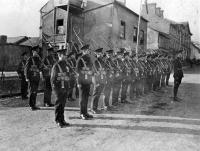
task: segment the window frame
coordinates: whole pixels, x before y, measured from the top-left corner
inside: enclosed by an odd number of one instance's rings
[[[126,22],[122,20],[120,22],[120,39],[121,39],[125,40],[126,38]]]

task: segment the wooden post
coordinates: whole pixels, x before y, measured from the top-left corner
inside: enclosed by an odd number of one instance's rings
[[[53,34],[54,38],[53,36],[54,40],[53,38],[54,42],[54,48],[55,46],[55,39],[57,28],[56,29],[57,23],[56,13],[57,11],[57,7],[54,7],[54,33]]]
[[[140,28],[141,17],[142,5],[142,0],[141,0],[140,5],[140,11],[138,25],[137,38],[136,51],[136,61],[138,61],[138,52],[139,42]]]
[[[68,22],[69,14],[70,4],[70,0],[68,0],[67,8],[66,21],[66,33],[65,46],[67,49],[68,43],[67,45],[68,35]],[[68,49],[67,50],[68,52]]]

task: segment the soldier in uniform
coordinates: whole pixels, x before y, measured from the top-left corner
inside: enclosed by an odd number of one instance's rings
[[[103,92],[106,82],[106,74],[105,69],[106,67],[102,58],[103,53],[102,52],[103,48],[98,48],[100,49],[95,50],[96,58],[94,62],[94,66],[97,71],[97,75],[96,73],[95,78],[96,82],[95,82],[93,94],[91,106],[93,115],[94,114],[98,114],[99,113],[98,109],[98,105],[99,99],[101,95],[102,91]]]
[[[56,61],[56,59],[54,57],[54,50],[53,48],[49,48],[48,50],[48,54],[44,59],[43,61],[45,68],[43,68],[43,75],[45,82],[44,80],[45,85],[44,92],[44,106],[49,107],[55,106],[51,103],[51,99],[52,89],[50,80],[51,72],[53,66]]]
[[[149,93],[152,89],[153,81],[153,68],[152,70],[153,67],[152,62],[151,55],[149,55],[148,54],[147,59],[146,61],[148,62],[146,62],[148,66],[147,77],[146,81],[147,83],[148,91]]]
[[[106,56],[104,61],[107,66],[106,71],[107,82],[105,86],[104,93],[105,97],[104,102],[105,100],[105,105],[106,105],[108,110],[112,109],[110,107],[109,101],[111,93],[113,86],[114,77],[115,67],[113,61],[113,52],[115,51],[111,50],[108,50],[104,53],[106,53]]]
[[[125,75],[125,73],[123,72],[125,69],[125,67],[122,61],[124,51],[122,50],[121,50],[117,52],[117,56],[115,60],[114,58],[114,63],[116,67],[117,70],[116,71],[114,80],[113,85],[113,92],[112,99],[113,99],[112,101],[114,106],[116,106],[118,103],[119,96],[120,94],[120,90],[123,79],[123,78]]]
[[[73,69],[73,74],[72,72],[70,79],[71,77],[70,84],[70,89],[69,91],[68,100],[72,102],[76,100],[76,99],[73,98],[73,91],[75,86],[76,90],[76,97],[78,97],[78,93],[77,80],[77,76],[75,71],[76,67],[76,61],[75,54],[77,54],[73,51],[69,53],[67,58],[66,61],[67,61],[69,66]]]
[[[21,94],[22,100],[28,99],[27,94],[28,96],[28,82],[26,80],[24,72],[25,67],[26,63],[28,57],[26,52],[25,52],[21,54],[21,59],[22,59],[19,64],[17,70],[18,75],[20,80],[21,80]]]
[[[32,50],[33,56],[30,57],[27,61],[25,68],[25,72],[26,82],[27,80],[29,84],[30,96],[29,101],[29,105],[33,111],[36,110],[40,109],[40,108],[36,106],[36,100],[37,94],[40,78],[40,72],[42,69],[43,68],[41,60],[38,54],[38,51],[39,47],[34,47]]]
[[[93,117],[92,115],[88,114],[88,108],[87,110],[88,105],[88,101],[90,93],[90,88],[91,86],[94,73],[93,65],[91,57],[89,54],[89,45],[84,45],[81,49],[83,54],[79,58],[78,62],[77,63],[77,70],[79,75],[78,78],[79,89],[80,107],[80,115],[81,119],[86,120]]]
[[[131,66],[129,63],[129,52],[124,52],[124,58],[122,60],[124,64],[125,68],[124,69],[124,74],[125,72],[124,77],[122,83],[122,88],[121,97],[121,101],[122,103],[126,103],[128,102],[127,99],[127,93],[128,87],[132,80],[131,77],[132,73]]]
[[[52,69],[51,76],[51,84],[55,94],[56,99],[55,106],[55,121],[58,126],[62,128],[70,125],[66,122],[64,116],[64,109],[69,90],[70,84],[70,76],[71,70],[65,60],[65,53],[66,49],[60,49],[62,50],[57,50],[58,58],[59,58],[58,62],[55,63]]]
[[[173,74],[174,80],[174,101],[178,101],[177,94],[179,86],[181,83],[183,77],[184,77],[183,73],[181,59],[180,60],[180,55],[179,53],[176,57],[176,59],[174,61],[174,76]]]

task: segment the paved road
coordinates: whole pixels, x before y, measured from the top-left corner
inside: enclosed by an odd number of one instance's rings
[[[120,104],[119,107],[111,111],[104,112],[99,115],[95,115],[94,120],[83,121],[78,118],[79,114],[79,109],[73,106],[77,106],[77,102],[71,103],[68,102],[68,106],[65,112],[66,117],[71,124],[70,128],[61,129],[56,126],[54,122],[54,112],[53,108],[43,108],[41,111],[31,112],[27,106],[27,101],[22,101],[18,98],[0,100],[0,150],[9,151],[36,151],[54,151],[58,150],[63,151],[80,151],[84,150],[91,151],[106,151],[110,150],[123,151],[192,151],[200,151],[200,95],[200,77],[199,79],[200,68],[195,68],[186,70],[182,85],[180,87],[178,95],[181,102],[172,103],[172,87],[165,88],[158,92],[151,93],[134,101],[132,104]],[[42,100],[42,94],[37,99]]]

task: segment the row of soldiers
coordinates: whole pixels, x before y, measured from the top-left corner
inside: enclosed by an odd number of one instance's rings
[[[91,110],[93,114],[98,114],[98,105],[102,92],[104,95],[104,99],[105,109],[110,110],[113,106],[117,106],[119,102],[124,103],[128,103],[128,93],[130,96],[131,100],[146,93],[160,89],[163,86],[168,85],[170,75],[172,68],[172,59],[166,56],[157,54],[142,54],[136,57],[136,54],[131,54],[124,49],[120,49],[115,55],[115,50],[110,50],[104,51],[102,47],[94,51],[90,50],[89,45],[85,45],[81,48],[81,52],[77,51],[73,51],[66,56],[67,49],[61,49],[56,51],[57,55],[57,60],[55,57],[53,48],[48,49],[48,55],[42,60],[38,54],[38,48],[34,48],[32,51],[32,56],[27,59],[26,54],[22,54],[26,60],[23,60],[18,69],[19,74],[22,82],[22,98],[26,98],[27,93],[26,88],[28,82],[30,91],[29,104],[32,110],[37,110],[40,108],[36,106],[36,100],[39,82],[41,78],[40,72],[42,72],[42,77],[45,81],[44,96],[44,104],[49,107],[53,106],[51,99],[52,89],[54,92],[56,97],[55,106],[55,122],[61,127],[69,126],[69,123],[65,122],[64,115],[64,109],[67,98],[73,101],[72,95],[74,90],[76,90],[76,96],[79,97],[80,103],[80,119],[86,120],[94,117],[88,113],[88,102],[90,95],[92,95],[92,101]],[[93,93],[90,94],[90,89],[93,84]],[[110,105],[110,95],[113,102]]]

